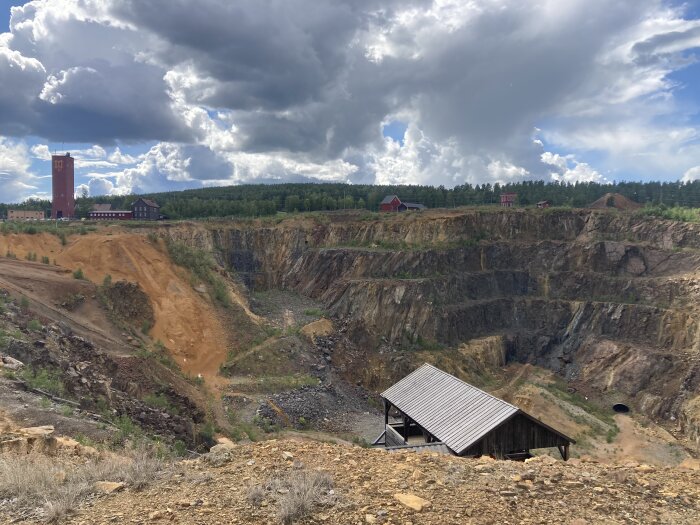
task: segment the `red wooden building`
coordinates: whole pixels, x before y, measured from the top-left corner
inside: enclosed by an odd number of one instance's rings
[[[380,204],[380,211],[385,212],[420,211],[426,209],[425,205],[418,203],[403,202],[395,195],[387,195]]]
[[[500,203],[501,207],[513,207],[517,199],[517,193],[502,193],[500,196]]]
[[[401,200],[395,195],[388,195],[381,201],[380,206],[380,211],[385,212],[397,212],[399,207],[401,204]]]

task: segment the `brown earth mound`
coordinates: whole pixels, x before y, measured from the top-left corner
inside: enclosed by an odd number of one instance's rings
[[[591,204],[588,208],[598,209],[614,208],[620,210],[633,210],[641,208],[642,205],[618,193],[606,193],[606,194]]]

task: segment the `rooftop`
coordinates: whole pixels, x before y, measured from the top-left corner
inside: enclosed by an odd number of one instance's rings
[[[567,439],[566,437],[523,412],[519,408],[473,386],[431,365],[426,363],[381,394],[393,405],[457,454],[462,453],[488,433],[519,413]]]

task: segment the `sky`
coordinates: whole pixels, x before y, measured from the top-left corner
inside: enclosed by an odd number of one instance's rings
[[[0,203],[50,197],[50,154],[70,152],[76,159],[76,191],[96,195],[140,193],[247,183],[314,182],[453,185],[542,180],[551,181],[700,180],[700,0],[688,2],[669,0],[381,0],[107,0],[0,0]]]

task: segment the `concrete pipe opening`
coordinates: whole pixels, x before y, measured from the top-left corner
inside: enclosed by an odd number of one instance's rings
[[[630,411],[630,407],[625,404],[621,403],[617,403],[612,406],[614,412],[619,413],[629,413]]]

